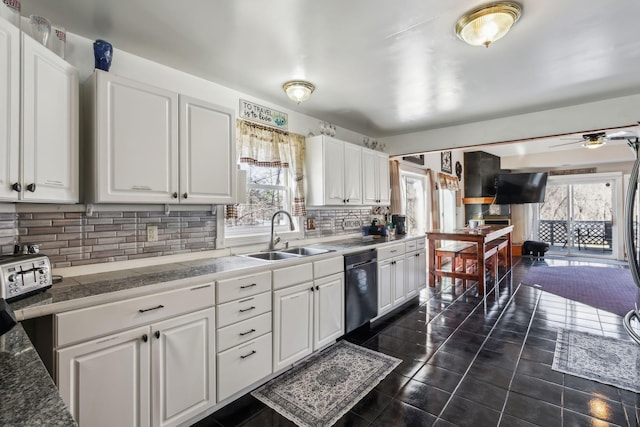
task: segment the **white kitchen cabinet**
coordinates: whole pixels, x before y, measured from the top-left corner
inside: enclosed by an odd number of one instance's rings
[[[234,137],[235,121],[233,111],[216,105],[109,73],[96,70],[85,85],[86,90],[85,109],[88,113],[86,168],[84,174],[87,184],[87,201],[95,203],[156,203],[169,204],[182,203],[221,204],[233,202],[235,198],[235,144]]]
[[[344,334],[345,321],[344,302],[345,285],[344,278],[344,258],[340,256],[306,264],[274,270],[274,290],[273,294],[274,308],[273,314],[274,330],[274,372],[287,367],[315,351],[331,343]]]
[[[225,204],[235,202],[236,168],[235,161],[234,114],[232,110],[197,99],[180,95],[179,100],[180,118],[179,122],[180,134],[179,142],[180,164],[180,192],[181,202],[212,204]]]
[[[0,19],[0,200],[17,201],[19,194],[12,187],[15,183],[19,183],[19,173],[20,157],[19,153],[20,133],[20,30],[4,19]]]
[[[314,281],[313,308],[314,317],[313,322],[314,327],[313,340],[313,351],[317,350],[331,343],[344,334],[345,318],[345,304],[344,300],[345,294],[345,282],[343,273],[332,275]]]
[[[57,356],[58,364],[57,383],[60,393],[74,418],[80,426],[102,427],[121,426],[138,426],[142,427],[150,425],[150,360],[149,327],[140,327],[118,334],[84,343],[58,351]]]
[[[271,271],[264,271],[249,275],[224,279],[217,282],[218,302],[224,302],[217,307],[218,318],[217,343],[218,401],[223,401],[272,373],[273,344],[272,339],[272,288]]]
[[[418,286],[417,288],[418,279],[417,274],[418,270],[417,266],[418,260],[418,255],[416,251],[412,251],[405,254],[405,265],[406,269],[405,274],[405,290],[407,299],[414,297],[418,292]]]
[[[308,180],[308,191],[307,198],[308,204],[312,206],[335,205],[362,205],[362,147],[352,144],[324,135],[314,137],[307,138],[306,153],[306,164]]]
[[[22,41],[22,90],[23,153],[22,158],[23,169],[22,178],[22,201],[79,202],[79,166],[78,71],[71,65],[27,35],[23,34]]]
[[[196,415],[215,404],[215,362],[214,345],[215,329],[214,324],[215,314],[214,307],[147,326],[141,327],[58,350],[57,355],[58,364],[57,383],[62,397],[80,426],[174,426]]]
[[[74,203],[79,200],[78,119],[78,74],[76,69],[45,47],[4,20],[0,19],[0,105],[0,200],[13,201]]]
[[[393,308],[401,304],[406,300],[405,283],[405,244],[394,244],[377,249],[378,263],[378,316],[379,316],[389,311]]]
[[[363,204],[368,205],[386,205],[390,204],[390,189],[389,160],[388,155],[380,152],[364,148],[362,149],[363,167]]]
[[[152,409],[152,425],[165,427],[178,425],[204,411],[216,403],[215,323],[215,314],[214,307],[203,311],[189,314],[152,325],[151,329],[152,353],[151,395]]]
[[[274,372],[289,366],[298,360],[312,353],[313,349],[313,297],[312,290],[314,285],[311,281],[279,290],[273,292],[274,349],[273,368]]]

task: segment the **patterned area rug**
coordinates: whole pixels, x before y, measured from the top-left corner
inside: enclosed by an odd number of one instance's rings
[[[254,391],[252,395],[300,426],[313,427],[330,426],[339,419],[394,369],[402,360],[355,345],[345,341],[341,341],[311,358],[307,362],[288,371]]]
[[[552,368],[555,370],[635,392],[640,394],[640,345],[632,342],[581,332],[564,329],[559,329]]]

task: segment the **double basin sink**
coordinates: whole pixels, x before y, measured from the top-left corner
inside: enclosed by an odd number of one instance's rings
[[[275,261],[288,259],[322,254],[332,252],[332,250],[326,249],[306,247],[297,247],[288,249],[268,251],[252,253],[243,255],[243,256],[268,261]]]

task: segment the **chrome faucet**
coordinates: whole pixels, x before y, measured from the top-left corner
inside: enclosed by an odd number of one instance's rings
[[[274,226],[275,218],[280,214],[285,214],[289,218],[290,226],[290,231],[294,231],[295,229],[292,217],[288,211],[284,210],[279,210],[273,214],[271,221],[271,235],[270,239],[269,250],[274,250],[276,245],[280,242],[280,237],[275,237],[275,233]]]

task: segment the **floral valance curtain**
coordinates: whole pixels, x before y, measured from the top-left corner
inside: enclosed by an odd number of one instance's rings
[[[264,167],[274,167],[287,169],[292,183],[294,196],[291,215],[296,216],[306,216],[305,196],[304,191],[305,167],[305,137],[300,135],[242,120],[237,120],[236,137],[236,150],[239,162]],[[233,217],[235,206],[227,206],[226,218]]]

